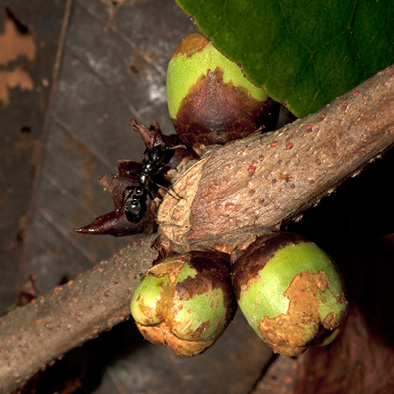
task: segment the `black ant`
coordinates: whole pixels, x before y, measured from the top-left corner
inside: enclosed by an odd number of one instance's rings
[[[164,144],[160,144],[151,148],[147,147],[143,155],[141,172],[138,176],[138,186],[130,186],[125,189],[131,191],[126,198],[125,193],[123,195],[123,200],[129,198],[125,207],[125,216],[129,222],[137,222],[142,218],[146,210],[146,200],[148,194],[153,201],[154,198],[150,189],[152,185],[156,188],[160,187],[169,193],[169,189],[156,182],[155,178],[163,172],[171,158],[173,154],[173,150],[180,147],[187,148],[183,145],[179,145],[171,147]]]

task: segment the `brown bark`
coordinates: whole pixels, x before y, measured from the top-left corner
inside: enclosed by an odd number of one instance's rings
[[[101,332],[109,329],[130,316],[130,301],[140,274],[146,271],[158,254],[151,248],[152,236],[141,242],[130,245],[111,258],[99,264],[91,270],[61,286],[54,288],[52,292],[44,297],[40,297],[23,307],[15,309],[0,320],[0,393],[5,394],[23,385],[27,379],[54,360],[60,358],[69,350],[97,336]]]
[[[175,199],[167,195],[159,209],[158,217],[160,234],[168,238],[177,250],[216,248],[231,250],[239,243],[247,244],[253,237],[278,229],[283,222],[296,219],[309,207],[318,203],[321,198],[329,194],[347,178],[359,172],[364,166],[394,144],[394,105],[393,66],[383,71],[314,114],[297,121],[274,132],[255,135],[229,143],[194,165],[175,183],[174,190],[181,198]]]
[[[182,198],[176,199],[168,195],[161,205],[159,215],[160,233],[171,241],[175,249],[182,250],[219,247],[230,252],[239,243],[277,228],[286,220],[294,219],[341,183],[394,144],[394,95],[393,82],[394,66],[383,71],[317,113],[275,132],[262,135],[256,135],[228,144],[200,161],[185,173],[173,188]],[[29,377],[68,350],[96,336],[129,316],[129,305],[139,274],[147,270],[157,255],[151,248],[152,236],[144,242],[128,247],[117,255],[65,285],[54,289],[50,294],[10,313],[0,320],[0,392],[6,393],[22,385]]]

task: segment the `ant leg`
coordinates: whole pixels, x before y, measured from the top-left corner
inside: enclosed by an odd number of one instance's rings
[[[166,187],[157,183],[156,182],[156,186],[157,186],[162,189],[167,193],[173,198],[179,201],[180,200],[184,198],[182,197],[173,189],[172,185],[168,186],[170,187]]]
[[[173,150],[179,148],[189,149],[185,146],[186,145],[181,144],[179,145],[177,145],[169,148],[167,149]]]

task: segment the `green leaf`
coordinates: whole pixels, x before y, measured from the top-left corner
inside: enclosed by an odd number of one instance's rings
[[[255,84],[263,87],[272,98],[283,103],[298,117],[303,117],[317,110],[354,87],[380,70],[394,63],[394,0],[226,0],[176,0],[182,9],[193,18],[198,27],[213,43],[220,51],[232,60],[240,64],[246,76]]]

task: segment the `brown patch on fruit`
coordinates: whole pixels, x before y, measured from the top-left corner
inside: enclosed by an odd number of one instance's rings
[[[223,78],[223,70],[218,67],[212,71],[208,71],[207,75],[202,75],[191,88],[180,104],[176,119],[172,119],[175,129],[182,140],[186,145],[202,144],[206,145],[217,144],[224,144],[228,141],[244,137],[257,130],[262,126],[268,130],[274,128],[276,124],[278,107],[269,97],[264,103],[251,97],[249,91],[242,87],[234,86],[232,82],[224,83]]]
[[[173,57],[180,55],[185,55],[190,57],[194,54],[203,50],[205,46],[209,43],[208,39],[202,35],[198,33],[193,33],[180,42],[173,53]]]
[[[284,294],[290,301],[289,307],[286,314],[282,314],[274,318],[265,317],[260,323],[259,329],[261,334],[266,342],[273,348],[274,352],[288,356],[297,356],[304,352],[309,344],[318,332],[321,324],[319,316],[319,302],[316,294],[318,289],[323,292],[329,287],[329,281],[324,271],[320,271],[317,273],[309,273],[305,271],[296,275],[293,279],[290,285]],[[336,319],[332,317],[324,319],[328,330],[333,328],[329,323],[335,323]]]
[[[334,312],[330,312],[325,318],[322,323],[323,325],[326,329],[330,329],[337,324],[337,317],[335,313]]]
[[[242,295],[242,291],[247,290],[250,281],[255,279],[259,272],[264,268],[267,263],[275,254],[279,250],[289,245],[296,245],[301,242],[310,242],[301,235],[283,232],[273,236],[271,235],[259,238],[252,244],[240,256],[233,265],[233,286],[236,299],[239,300]]]
[[[229,281],[229,266],[227,260],[221,258],[219,253],[212,252],[212,253],[194,251],[183,255],[189,259],[189,265],[198,273],[193,277],[188,277],[176,284],[176,291],[181,300],[187,300],[216,288],[222,289],[225,285],[227,292],[231,292],[231,285]]]
[[[143,314],[144,318],[140,319],[140,323],[146,325],[150,325],[151,321],[153,315],[157,315],[159,319],[163,319],[162,313],[161,315],[159,310],[158,312],[156,306],[153,308],[145,303],[143,298],[140,293],[137,298],[136,301],[138,303],[138,307],[139,311]]]
[[[192,333],[191,338],[197,338],[201,337],[202,334],[209,328],[210,324],[211,324],[209,320],[203,323]]]
[[[158,264],[148,271],[147,275],[152,275],[159,278],[164,276],[168,276],[171,285],[175,284],[176,279],[184,264],[183,260],[177,258],[165,260],[160,264]]]
[[[229,271],[229,264],[226,255],[216,252],[204,252],[194,251],[179,256],[184,256],[189,259],[189,265],[198,272],[193,278],[188,277],[175,285],[175,290],[180,300],[184,301],[212,291],[216,289],[222,293],[224,298],[223,301],[226,306],[227,313],[225,321],[230,321],[236,309],[236,304],[233,298],[233,293]]]
[[[210,347],[216,341],[212,340],[203,341],[201,340],[189,341],[180,339],[173,334],[167,324],[164,322],[154,326],[146,326],[136,323],[137,326],[142,335],[151,343],[169,347],[174,354],[185,357],[191,357],[202,353]]]

